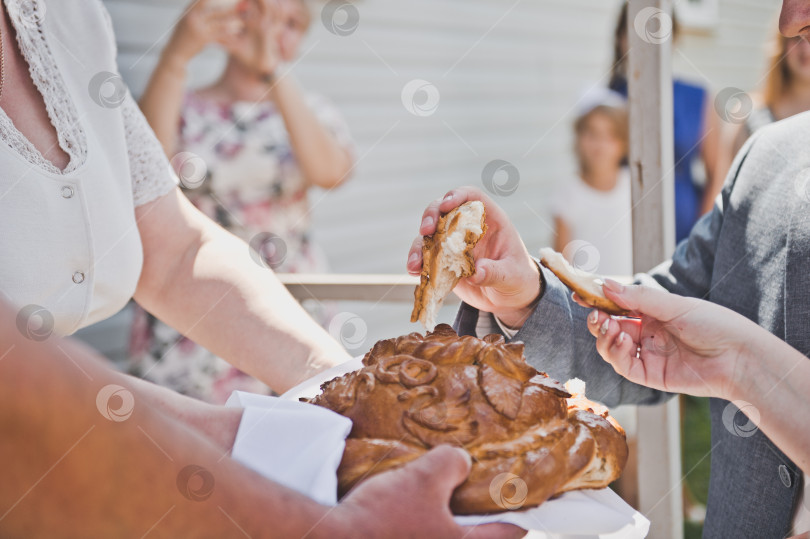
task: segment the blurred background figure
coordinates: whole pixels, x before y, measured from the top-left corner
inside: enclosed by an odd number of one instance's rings
[[[721,132],[717,116],[713,111],[710,92],[702,85],[684,80],[676,75],[673,82],[675,184],[675,217],[676,243],[685,239],[700,216],[712,208],[716,196],[720,191],[724,178],[717,174],[720,138]],[[628,39],[628,8],[625,2],[620,11],[614,34],[614,55],[609,88],[627,97]],[[677,20],[673,15],[672,24],[673,40],[677,41],[679,29]]]
[[[303,91],[284,66],[296,58],[301,41],[310,23],[310,14],[303,0],[202,0],[192,4],[177,25],[140,100],[141,107],[173,164],[189,199],[206,214],[252,246],[254,259],[278,272],[327,272],[326,258],[310,237],[310,212],[307,192],[312,186],[334,189],[347,179],[353,167],[353,145],[346,123],[333,105],[324,98]],[[136,309],[132,332],[129,371],[198,399],[223,403],[234,389],[267,393],[268,388],[205,350],[142,310]],[[186,69],[192,59],[213,42],[228,51],[227,63],[219,79],[204,88],[187,90]],[[303,304],[322,325],[328,321],[328,307],[314,301]]]
[[[622,96],[610,90],[602,89],[589,92],[581,101],[581,111],[574,123],[575,141],[574,148],[580,173],[561,186],[552,203],[555,232],[554,248],[565,256],[571,264],[585,271],[609,275],[632,275],[632,262],[631,196],[629,170],[622,164],[626,161],[628,146],[628,121],[626,104]]]
[[[776,32],[770,47],[767,69],[761,86],[750,98],[753,102],[753,108],[743,122],[731,125],[732,129],[728,129],[721,146],[721,159],[722,167],[717,170],[725,176],[735,155],[749,137],[758,129],[773,122],[781,120],[810,109],[810,44],[806,38],[797,37],[787,38]],[[774,22],[774,29],[778,25]]]

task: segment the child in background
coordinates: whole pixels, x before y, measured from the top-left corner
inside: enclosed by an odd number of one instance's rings
[[[563,184],[553,200],[552,206],[555,228],[554,248],[563,254],[573,266],[588,272],[606,275],[632,275],[632,244],[630,174],[624,164],[628,148],[628,121],[625,101],[622,96],[609,90],[602,90],[586,96],[586,102],[574,124],[575,138],[575,151],[579,168],[579,175]]]

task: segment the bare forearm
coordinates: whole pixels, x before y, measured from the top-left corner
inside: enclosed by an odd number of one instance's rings
[[[739,369],[735,369],[739,375],[729,391],[731,400],[743,400],[753,405],[753,409],[743,409],[749,416],[776,445],[807,474],[810,474],[810,401],[807,397],[807,389],[810,385],[810,359],[774,335],[756,336],[746,344],[746,353]]]
[[[244,532],[250,536],[303,536],[328,514],[328,509],[298,494],[266,480],[232,460],[193,429],[154,408],[130,378],[111,371],[74,343],[52,339],[43,343],[28,342],[15,332],[13,318],[1,312],[0,343],[4,357],[0,364],[0,461],[15,464],[0,468],[0,536],[51,537],[67,533],[84,536],[129,536],[155,532],[164,536],[234,536]],[[113,383],[132,395],[132,408],[122,409],[120,396],[106,400],[98,398],[101,389]],[[127,412],[110,420],[109,410]]]
[[[180,193],[174,192],[155,202],[153,208],[139,208],[143,220],[155,218],[154,222],[141,228],[145,252],[144,268],[135,299],[145,308],[176,329],[244,371],[260,379],[277,391],[284,391],[323,370],[351,358],[344,349],[303,310],[270,269],[259,265],[250,255],[248,245],[212,222],[196,210]]]
[[[180,394],[167,388],[133,377],[126,377],[129,383],[151,407],[158,409],[165,415],[196,430],[199,434],[205,437],[225,454],[231,451],[242,416],[242,410],[238,408],[227,408],[206,403]]]
[[[292,149],[306,179],[313,185],[325,188],[335,187],[347,179],[353,166],[352,160],[349,152],[338,144],[334,137],[324,127],[306,102],[300,89],[290,75],[276,81],[271,89],[271,94],[284,120],[289,136]]]
[[[186,61],[167,47],[162,54],[158,63],[139,102],[140,107],[148,122],[154,131],[166,154],[171,157],[176,151],[178,127],[182,110],[182,105],[186,82]]]

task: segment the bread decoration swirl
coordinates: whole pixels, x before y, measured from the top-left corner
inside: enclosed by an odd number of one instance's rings
[[[341,497],[363,479],[412,461],[436,445],[447,444],[463,447],[472,455],[473,465],[469,478],[452,494],[451,507],[456,514],[478,514],[535,506],[562,492],[585,488],[603,488],[619,476],[628,456],[624,433],[620,426],[598,405],[569,393],[563,385],[535,369],[523,359],[523,343],[506,343],[501,335],[490,335],[482,339],[470,336],[459,337],[449,325],[441,324],[425,336],[416,333],[377,342],[365,356],[361,369],[322,384],[322,393],[308,401],[347,416],[354,422],[338,472],[339,490]],[[502,478],[516,478],[525,485],[525,492],[500,492]]]

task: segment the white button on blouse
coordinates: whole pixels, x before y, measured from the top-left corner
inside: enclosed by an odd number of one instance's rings
[[[55,333],[68,334],[114,314],[128,302],[136,287],[144,258],[133,208],[169,192],[178,183],[157,140],[128,92],[122,91],[118,100],[112,102],[97,83],[101,73],[108,83],[124,88],[115,65],[116,49],[109,17],[99,0],[10,0],[5,3],[21,48],[59,136],[60,145],[71,158],[65,170],[57,170],[16,128],[0,108],[0,290],[20,309],[30,305],[42,306],[53,316]]]

